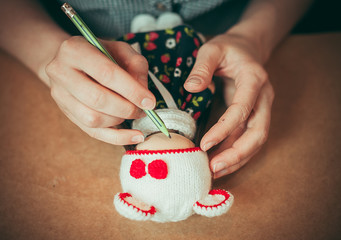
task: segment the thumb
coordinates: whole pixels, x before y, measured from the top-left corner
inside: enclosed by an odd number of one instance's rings
[[[220,55],[219,52],[215,52],[209,45],[204,45],[198,50],[197,58],[192,70],[184,84],[185,89],[190,92],[199,92],[204,90],[208,87],[212,80],[213,75],[218,65]]]

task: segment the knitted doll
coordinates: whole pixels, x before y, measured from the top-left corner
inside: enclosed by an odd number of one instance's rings
[[[192,141],[196,132],[196,122],[207,108],[211,100],[214,90],[213,86],[199,93],[189,93],[184,89],[183,85],[193,66],[197,52],[202,42],[197,33],[190,27],[182,25],[177,27],[158,31],[152,31],[141,33],[131,33],[124,36],[122,40],[128,42],[148,60],[149,66],[149,79],[148,86],[157,99],[156,112],[164,122],[167,128],[171,133],[171,140],[157,129],[148,117],[134,120],[131,127],[140,130],[146,137],[144,142],[137,145],[135,150],[128,150],[122,158],[120,176],[123,192],[115,195],[114,204],[118,212],[125,217],[135,220],[150,220],[160,222],[179,221],[185,219],[194,213],[209,217],[218,216],[228,211],[233,201],[233,196],[225,190],[211,190],[211,175],[207,153],[196,147]]]

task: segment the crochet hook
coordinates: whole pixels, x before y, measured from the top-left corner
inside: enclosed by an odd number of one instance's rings
[[[110,54],[98,40],[91,30],[89,28],[76,12],[68,3],[64,3],[61,8],[63,11],[70,19],[78,29],[81,33],[87,40],[90,43],[97,48],[104,54],[112,61],[116,64],[118,64]],[[143,110],[146,114],[152,121],[160,131],[166,135],[167,137],[171,138],[171,137],[164,123],[161,118],[157,115],[155,111],[151,110]]]

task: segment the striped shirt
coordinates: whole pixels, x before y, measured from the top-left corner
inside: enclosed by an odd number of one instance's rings
[[[96,35],[103,37],[117,37],[129,32],[130,30],[130,24],[134,16],[143,13],[147,13],[157,17],[164,12],[169,11],[176,12],[182,17],[185,22],[190,20],[217,7],[223,3],[234,0],[68,0],[68,2],[79,14],[86,22]],[[62,4],[65,0],[57,0]]]

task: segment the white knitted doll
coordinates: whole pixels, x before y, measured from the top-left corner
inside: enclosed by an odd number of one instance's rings
[[[225,190],[211,190],[211,175],[207,153],[196,147],[192,141],[196,132],[196,122],[209,104],[214,88],[207,89],[201,93],[193,94],[186,92],[182,86],[194,63],[197,50],[201,44],[198,35],[190,28],[186,26],[181,26],[163,31],[148,32],[139,34],[127,34],[123,39],[132,45],[146,57],[149,63],[149,87],[158,100],[156,112],[164,122],[167,128],[171,133],[171,140],[159,131],[148,117],[134,120],[131,127],[145,133],[145,142],[138,144],[135,150],[127,151],[122,158],[120,177],[123,192],[115,194],[114,204],[118,212],[125,217],[135,220],[150,220],[160,222],[178,221],[183,220],[195,213],[209,217],[218,216],[228,211],[233,201],[233,196]]]

